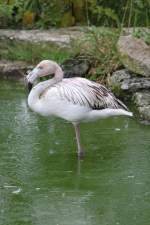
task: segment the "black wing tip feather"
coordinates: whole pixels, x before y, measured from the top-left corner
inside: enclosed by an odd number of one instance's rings
[[[124,104],[121,100],[117,99],[118,106],[119,106],[123,109],[127,111],[129,111],[128,107]]]
[[[115,96],[111,91],[112,90],[108,89],[104,86],[100,84],[99,83],[99,87],[98,87],[94,85],[89,85],[89,87],[91,87],[94,91],[95,97],[100,100],[99,98],[104,97],[104,98],[111,97],[113,101],[113,102],[112,106],[108,105],[105,101],[103,103],[105,104],[101,105],[102,104],[98,105],[94,104],[92,107],[93,110],[100,110],[108,108],[125,109],[123,110],[129,111],[128,107],[120,100],[117,98]]]

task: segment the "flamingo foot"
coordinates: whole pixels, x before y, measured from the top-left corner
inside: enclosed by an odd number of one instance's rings
[[[85,153],[81,145],[80,140],[80,128],[78,123],[73,123],[75,130],[77,145],[77,151],[78,159],[81,160],[84,158],[85,154]]]
[[[78,151],[78,152],[77,156],[78,154],[78,159],[81,160],[83,160],[85,156],[85,151],[83,150]]]

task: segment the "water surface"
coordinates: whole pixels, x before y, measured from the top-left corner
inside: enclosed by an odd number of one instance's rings
[[[115,118],[81,125],[82,141],[86,150],[86,156],[84,161],[78,162],[76,155],[76,149],[74,135],[74,131],[71,125],[63,120],[54,118],[43,118],[32,112],[28,108],[26,102],[27,94],[23,86],[19,83],[4,81],[0,81],[0,189],[0,225],[150,225],[150,127],[139,124],[135,119],[121,118]]]

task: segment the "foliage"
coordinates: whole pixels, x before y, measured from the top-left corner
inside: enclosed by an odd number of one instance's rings
[[[0,4],[0,27],[6,28],[5,27],[11,26],[12,20],[12,6],[8,5],[6,5]]]
[[[150,32],[148,30],[144,29],[143,30],[141,29],[135,29],[133,33],[133,36],[137,38],[140,38],[144,40],[146,44],[150,45]]]
[[[62,13],[62,11],[61,13],[63,7],[62,2],[58,1],[58,0],[53,1],[55,0],[50,1],[46,0],[42,0],[44,1],[40,1],[41,6],[42,10],[41,9],[40,19],[37,21],[36,26],[42,28],[49,28],[51,26],[59,26],[61,21]],[[60,2],[60,4],[58,3]]]
[[[102,24],[100,25],[107,26],[113,26],[111,25],[119,27],[120,26],[120,22],[117,14],[114,9],[107,7],[103,7],[102,5],[98,5],[97,2],[98,1],[88,0],[89,4],[89,8],[88,8],[90,16],[91,23],[93,23],[93,22],[97,25]]]
[[[114,29],[100,28],[93,27],[88,29],[85,35],[81,38],[72,42],[71,48],[67,49],[61,49],[56,46],[48,44],[42,44],[38,43],[34,44],[29,42],[20,42],[13,40],[4,40],[0,42],[0,59],[15,60],[22,60],[31,63],[36,63],[43,59],[51,59],[61,63],[67,59],[72,58],[75,56],[81,56],[90,61],[91,65],[91,69],[88,75],[90,79],[97,80],[95,79],[105,80],[106,76],[110,75],[114,71],[121,65],[118,58],[116,47],[116,43],[119,35],[119,31]]]
[[[34,23],[40,14],[41,10],[41,6],[39,0],[29,0],[25,2],[24,6],[24,10],[23,14],[22,23],[23,25],[29,28],[32,28],[34,25]]]
[[[9,4],[5,4],[7,3],[3,1],[0,1],[0,27],[2,28],[6,28],[10,27],[13,28],[20,27],[21,22],[23,14],[23,4],[24,0],[16,0]]]
[[[73,49],[73,53],[75,54],[79,54],[83,55],[87,58],[88,58],[92,65],[92,68],[90,72],[89,70],[89,75],[91,79],[95,79],[94,80],[98,78],[102,79],[104,78],[105,80],[105,75],[108,75],[107,76],[117,69],[121,64],[120,64],[116,48],[116,43],[118,39],[119,33],[118,31],[113,29],[101,28],[99,29],[95,27],[92,27],[88,29],[85,37],[74,44]]]
[[[34,0],[30,1],[32,0],[27,0],[24,5],[25,10],[33,12],[35,12],[37,15],[40,14],[41,10],[41,5],[39,1],[40,0]]]
[[[12,60],[18,60],[25,61],[31,63],[36,63],[44,59],[51,59],[60,63],[62,63],[62,62],[70,57],[70,52],[69,52],[64,49],[60,49],[56,46],[48,44],[44,44],[38,43],[40,44],[35,44],[28,42],[16,42],[13,40],[4,40],[0,42],[0,50],[1,48],[0,55],[0,61],[1,59]]]
[[[130,27],[141,26],[146,27],[150,26],[150,1],[148,0],[97,0],[50,0],[11,0],[13,1],[0,0],[0,27],[21,27],[19,26],[30,28],[35,27],[44,28],[48,28],[52,26],[61,27],[76,25],[88,25],[103,26],[116,27],[125,26]]]

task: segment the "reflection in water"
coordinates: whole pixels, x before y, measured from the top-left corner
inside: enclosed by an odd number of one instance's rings
[[[74,131],[71,125],[62,120],[54,118],[42,118],[29,110],[26,103],[26,97],[24,89],[19,83],[1,82],[0,93],[0,183],[0,225],[44,225],[103,225],[112,224],[145,225],[150,223],[149,210],[150,212],[150,150],[150,138],[149,140],[150,127],[138,124],[134,120],[123,118],[115,118],[88,124],[83,124],[81,128],[82,140],[86,149],[86,156],[84,161],[78,161],[76,157],[76,148],[74,136]]]

